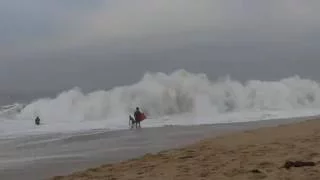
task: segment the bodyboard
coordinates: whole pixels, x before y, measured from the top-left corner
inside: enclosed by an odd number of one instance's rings
[[[146,117],[144,113],[143,113],[141,113],[140,118],[139,117],[140,121],[142,121],[146,119]]]

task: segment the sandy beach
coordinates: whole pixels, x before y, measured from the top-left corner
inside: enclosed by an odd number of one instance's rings
[[[248,130],[241,132],[232,132],[212,138],[206,138],[194,144],[153,154],[147,154],[141,157],[113,164],[108,164],[86,170],[87,171],[77,172],[67,176],[55,176],[52,180],[87,180],[126,179],[130,180],[139,179],[176,179],[180,180],[211,179],[238,179],[236,180],[255,179],[312,180],[320,180],[320,120],[307,120],[305,121],[282,125],[275,127],[264,127],[252,130]],[[295,161],[301,161],[299,167],[284,166],[286,162],[290,165],[290,162],[295,163]]]

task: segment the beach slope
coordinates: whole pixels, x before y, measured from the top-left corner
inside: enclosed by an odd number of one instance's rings
[[[183,148],[165,151],[155,154],[147,154],[142,157],[114,164],[109,164],[79,172],[66,176],[57,176],[52,178],[55,180],[61,180],[114,179],[175,179],[179,180],[210,179],[235,179],[239,180],[252,179],[272,179],[311,180],[320,179],[320,120],[308,120],[306,121],[274,127],[268,127],[245,131],[240,133],[238,132],[203,140],[195,144],[190,145]],[[300,164],[293,164],[297,161],[301,161]],[[291,167],[291,165],[302,166],[300,167]]]

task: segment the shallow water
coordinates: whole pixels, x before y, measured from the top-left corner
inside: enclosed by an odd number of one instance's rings
[[[32,180],[43,179],[58,175],[63,175],[101,164],[116,162],[140,156],[146,153],[152,153],[171,148],[175,148],[183,146],[204,138],[213,136],[232,131],[238,131],[251,129],[259,127],[272,126],[280,124],[295,122],[316,117],[306,117],[302,118],[278,119],[275,120],[236,123],[208,125],[186,126],[171,126],[155,128],[144,128],[136,130],[121,130],[117,131],[97,130],[87,131],[79,133],[73,133],[38,135],[31,135],[23,137],[18,137],[10,139],[0,139],[0,178],[13,180],[18,179]]]

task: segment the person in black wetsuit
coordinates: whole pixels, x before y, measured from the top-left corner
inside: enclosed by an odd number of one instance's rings
[[[137,107],[135,112],[134,115],[136,127],[137,129],[138,125],[141,129],[141,123],[140,125],[141,118],[140,120],[141,116],[141,112],[139,108],[140,107]]]
[[[40,125],[40,119],[38,115],[35,120],[35,124],[38,125]]]

